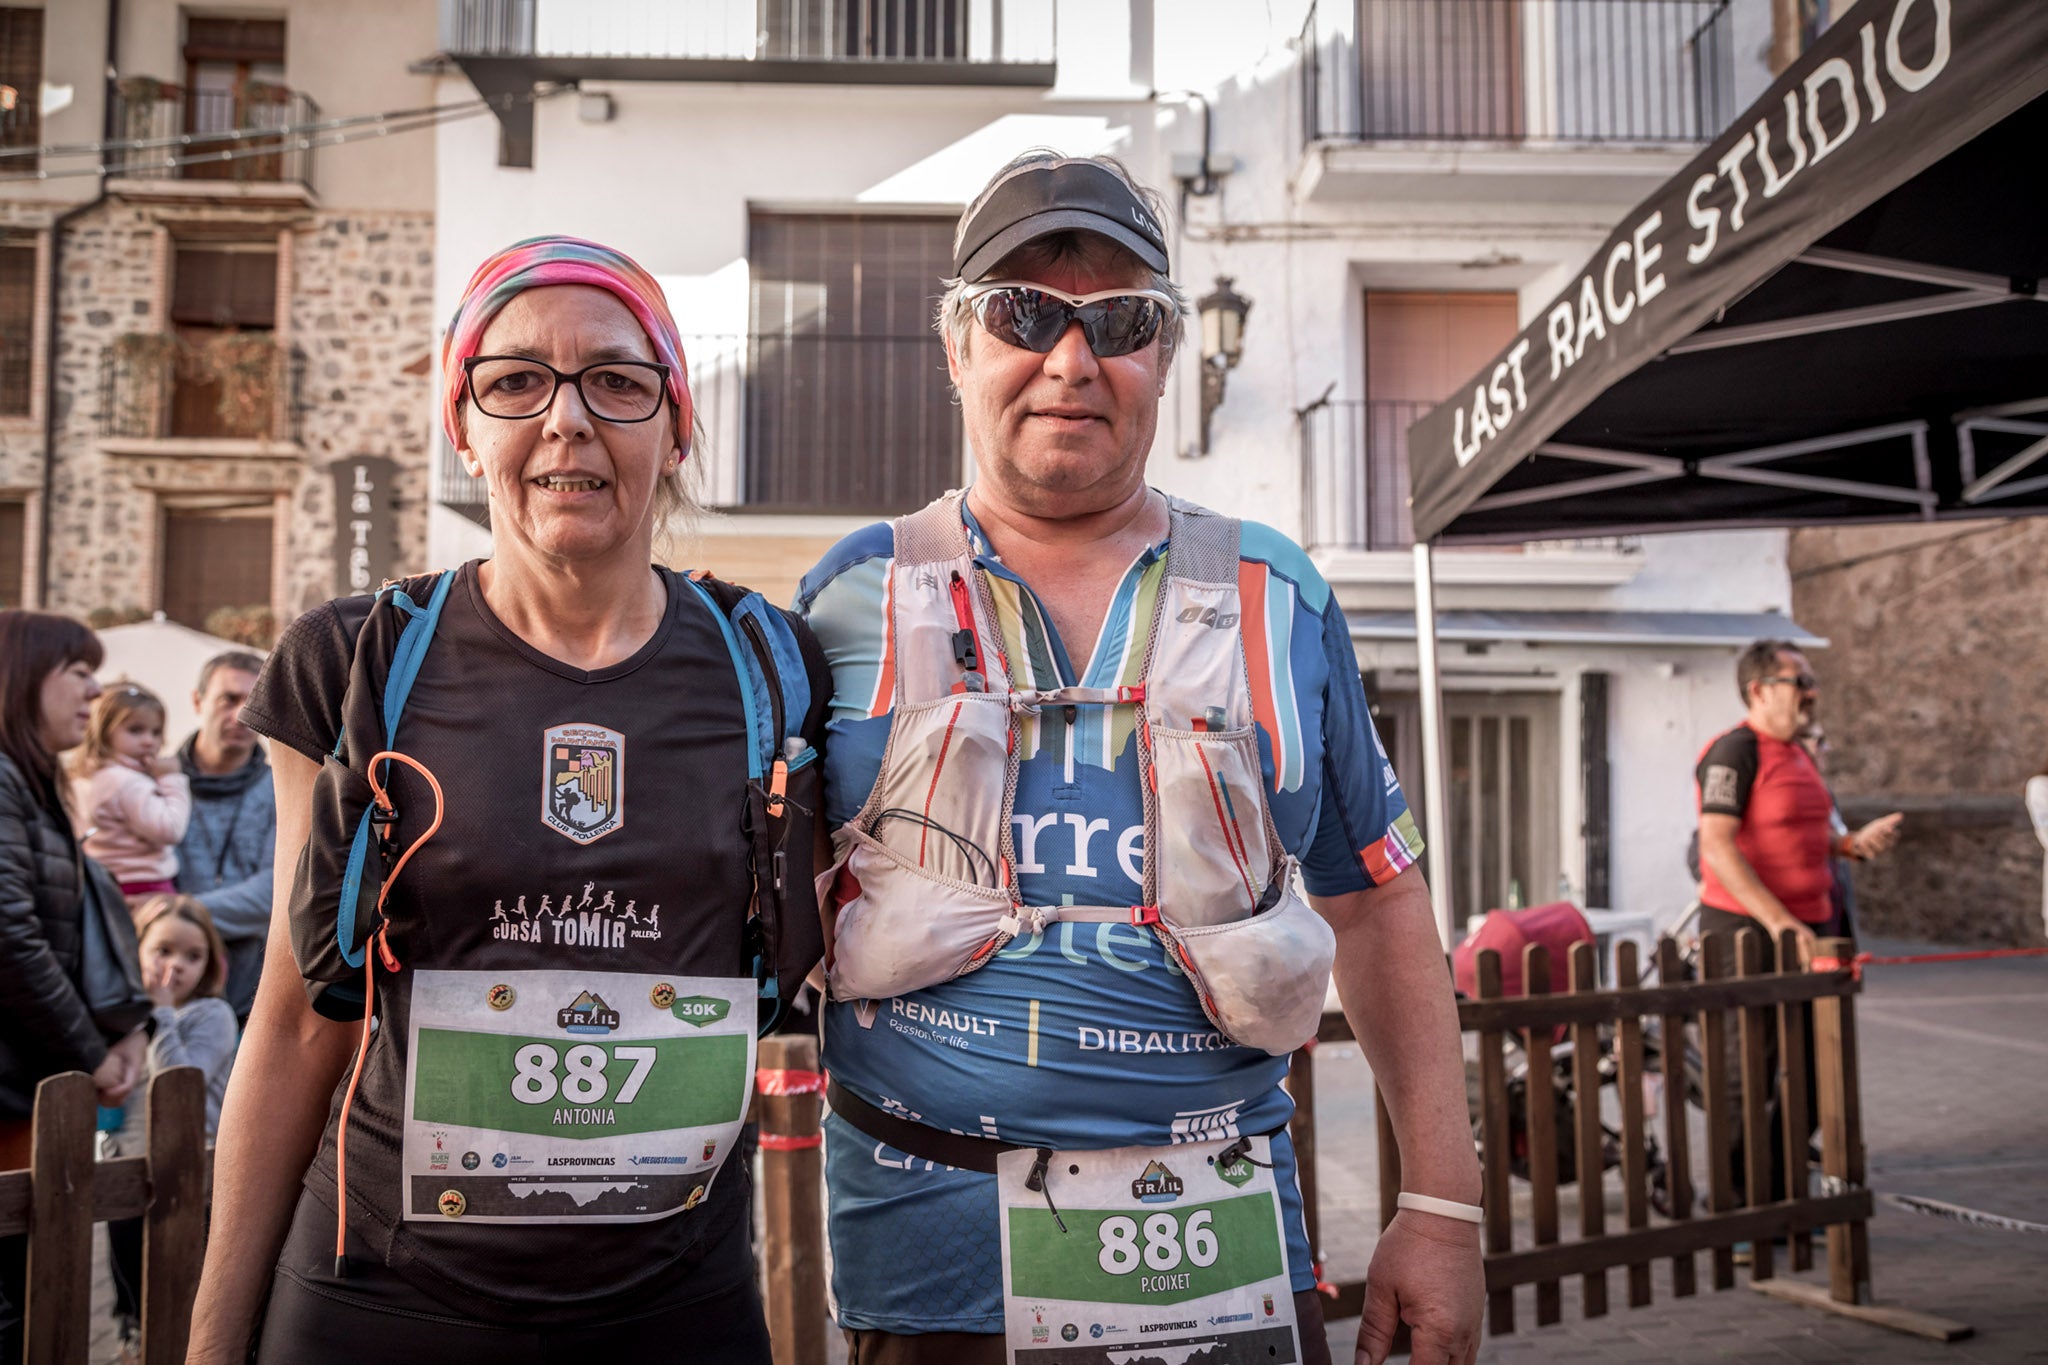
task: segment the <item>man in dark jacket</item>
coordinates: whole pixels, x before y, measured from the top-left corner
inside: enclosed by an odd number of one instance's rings
[[[179,850],[178,890],[197,897],[208,909],[228,949],[229,969],[224,993],[240,1021],[246,1023],[260,975],[271,916],[275,818],[272,774],[256,734],[241,722],[241,711],[263,666],[260,656],[236,650],[211,658],[202,669],[194,699],[201,727],[179,750],[180,764],[192,787],[192,814]]]

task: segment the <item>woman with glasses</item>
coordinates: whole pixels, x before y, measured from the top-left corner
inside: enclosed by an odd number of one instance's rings
[[[748,1249],[749,1179],[742,1160],[730,1163],[748,1090],[757,983],[743,945],[755,885],[742,813],[752,699],[742,697],[725,618],[700,586],[653,562],[656,534],[692,509],[683,474],[692,448],[692,404],[677,330],[657,282],[617,250],[555,236],[511,246],[477,269],[446,332],[444,427],[466,470],[488,489],[493,555],[459,567],[438,599],[435,578],[403,584],[409,599],[442,605],[389,747],[390,851],[411,850],[392,872],[361,976],[378,1027],[329,1019],[341,988],[309,989],[307,901],[292,885],[336,751],[362,739],[356,688],[392,677],[370,647],[371,598],[341,598],[304,615],[285,632],[242,716],[275,742],[280,907],[259,999],[224,1108],[216,1164],[214,1231],[195,1319],[192,1360],[241,1361],[253,1337],[259,1361],[637,1359],[765,1362],[770,1355]],[[796,635],[815,706],[790,725],[815,745],[828,688],[808,633]]]

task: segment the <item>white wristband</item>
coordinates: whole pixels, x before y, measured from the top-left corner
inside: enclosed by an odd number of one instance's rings
[[[1397,1208],[1433,1214],[1473,1224],[1483,1223],[1484,1213],[1480,1206],[1462,1203],[1420,1194],[1401,1192],[1397,1198]]]

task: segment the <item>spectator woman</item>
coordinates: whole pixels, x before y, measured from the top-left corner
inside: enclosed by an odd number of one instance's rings
[[[36,1087],[48,1076],[75,1070],[91,1074],[103,1105],[119,1106],[138,1080],[146,1038],[139,1031],[113,1041],[104,1036],[80,987],[85,956],[85,871],[68,808],[59,756],[82,742],[99,687],[93,673],[103,660],[102,646],[90,629],[67,617],[15,609],[0,611],[0,1171],[29,1165],[31,1119]],[[0,1359],[19,1359],[27,1238],[0,1238]]]
[[[366,950],[378,1027],[372,1034],[314,1013],[293,954],[306,918],[290,891],[328,754],[365,736],[348,684],[370,599],[343,598],[300,617],[277,644],[242,718],[276,743],[278,909],[255,1010],[228,1089],[216,1160],[215,1224],[194,1319],[193,1362],[241,1362],[253,1334],[259,1362],[427,1362],[519,1358],[767,1362],[770,1354],[748,1250],[749,1177],[742,1161],[719,1168],[739,1135],[746,1033],[757,989],[740,951],[752,879],[738,811],[747,717],[722,617],[687,579],[650,562],[658,527],[689,509],[682,478],[693,422],[680,339],[658,284],[613,249],[555,236],[512,246],[478,268],[445,335],[443,427],[468,472],[488,489],[493,556],[457,570],[393,742],[438,781],[391,763],[395,848],[415,849],[388,893],[385,935]],[[812,703],[796,732],[815,748],[830,687],[816,643],[799,630]],[[725,1033],[729,1083],[683,1060]],[[359,1089],[329,1117],[360,1032],[366,1041]]]

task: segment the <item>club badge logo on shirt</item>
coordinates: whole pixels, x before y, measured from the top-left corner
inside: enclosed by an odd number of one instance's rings
[[[619,829],[623,823],[623,734],[587,723],[552,727],[544,733],[544,780],[542,796],[543,823],[576,843],[587,845]]]

